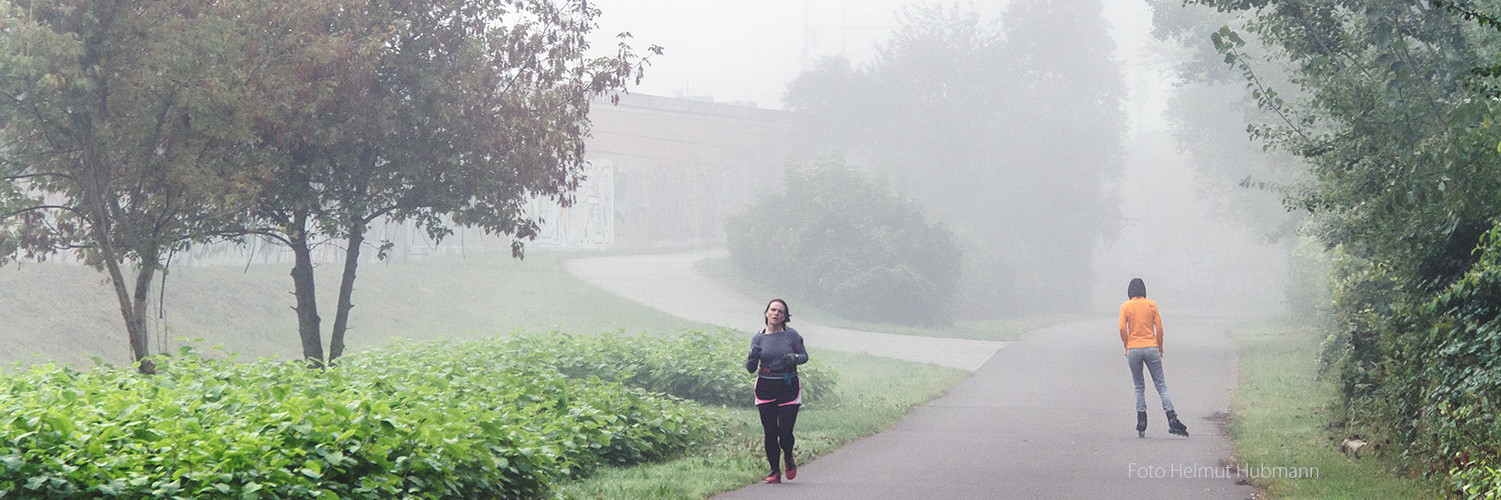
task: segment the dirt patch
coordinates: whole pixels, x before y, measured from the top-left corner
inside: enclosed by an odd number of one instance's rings
[[[1203,418],[1205,420],[1213,423],[1220,434],[1228,437],[1228,427],[1233,417],[1233,414],[1229,412],[1219,411]]]

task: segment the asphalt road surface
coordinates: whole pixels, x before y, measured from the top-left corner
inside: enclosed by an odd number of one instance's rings
[[[1231,448],[1218,427],[1237,379],[1235,347],[1224,335],[1233,321],[1225,318],[1177,315],[1171,304],[1162,304],[1166,334],[1164,368],[1176,409],[1192,435],[1187,438],[1169,435],[1156,393],[1148,382],[1149,426],[1146,439],[1136,437],[1133,389],[1113,316],[1030,332],[1014,343],[962,341],[847,331],[830,336],[823,326],[793,321],[811,345],[960,367],[975,372],[946,396],[916,410],[890,430],[857,441],[800,467],[798,479],[778,484],[756,484],[715,498],[842,499],[1092,498],[1251,498],[1256,491],[1242,481],[1251,467],[1291,466],[1296,464],[1226,465]],[[692,262],[723,253],[585,258],[569,262],[572,273],[618,294],[687,319],[756,331],[764,300],[739,297],[692,270]]]

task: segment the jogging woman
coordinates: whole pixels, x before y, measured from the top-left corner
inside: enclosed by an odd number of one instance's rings
[[[753,336],[746,362],[746,370],[757,374],[753,390],[755,402],[764,431],[765,451],[771,472],[763,479],[768,483],[781,483],[782,471],[779,465],[778,449],[786,466],[786,478],[790,480],[796,478],[797,472],[793,454],[794,444],[793,430],[802,400],[801,386],[796,367],[809,359],[800,333],[786,326],[791,320],[790,310],[783,299],[772,299],[764,311],[765,329]]]
[[[1144,365],[1149,371],[1167,418],[1169,433],[1188,437],[1187,429],[1178,419],[1171,400],[1162,367],[1163,343],[1163,329],[1161,317],[1155,302],[1146,298],[1146,288],[1141,278],[1135,278],[1128,284],[1128,300],[1120,307],[1119,322],[1120,336],[1124,346],[1135,389],[1138,436],[1144,437],[1147,424],[1145,389],[1142,370]]]

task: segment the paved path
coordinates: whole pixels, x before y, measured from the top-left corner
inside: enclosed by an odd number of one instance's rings
[[[769,298],[752,298],[742,295],[695,271],[694,264],[701,259],[727,256],[723,249],[675,254],[595,257],[570,260],[566,264],[569,271],[589,283],[626,298],[689,320],[728,327],[747,332],[759,331],[763,326],[762,312]],[[809,345],[822,349],[868,353],[891,358],[949,366],[974,371],[980,368],[994,353],[1006,344],[1001,342],[922,337],[859,331],[821,325],[796,317],[797,305],[793,304],[792,326],[804,334]]]
[[[1164,366],[1180,418],[1189,426],[1192,438],[1167,436],[1161,411],[1149,387],[1150,420],[1147,439],[1136,438],[1132,390],[1113,317],[1034,331],[1000,349],[998,345],[953,367],[980,359],[973,376],[955,387],[948,395],[916,410],[889,431],[854,442],[799,468],[799,479],[776,485],[757,484],[716,498],[841,499],[1137,498],[1250,498],[1255,489],[1239,483],[1239,471],[1221,467],[1231,449],[1210,418],[1227,408],[1237,372],[1234,346],[1224,335],[1232,321],[1223,318],[1179,316],[1164,303],[1168,340]],[[688,319],[749,329],[758,326],[760,301],[751,304],[715,305],[720,296],[705,294],[703,279],[682,263],[704,257],[697,255],[613,257],[573,261],[569,270],[615,292]],[[911,350],[885,348],[886,335],[859,342],[859,333],[851,332],[855,345],[871,344],[870,352],[904,358]],[[803,325],[811,342],[825,343],[823,326]],[[603,274],[597,266],[630,267]],[[924,339],[939,345],[952,345],[940,339]],[[1249,464],[1292,467],[1299,464]]]

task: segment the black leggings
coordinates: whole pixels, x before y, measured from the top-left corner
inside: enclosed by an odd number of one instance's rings
[[[757,405],[764,433],[765,450],[771,471],[775,473],[781,470],[779,466],[777,452],[779,448],[785,456],[786,461],[790,467],[794,467],[793,458],[794,437],[793,432],[800,405],[789,405],[779,406],[774,403]]]

